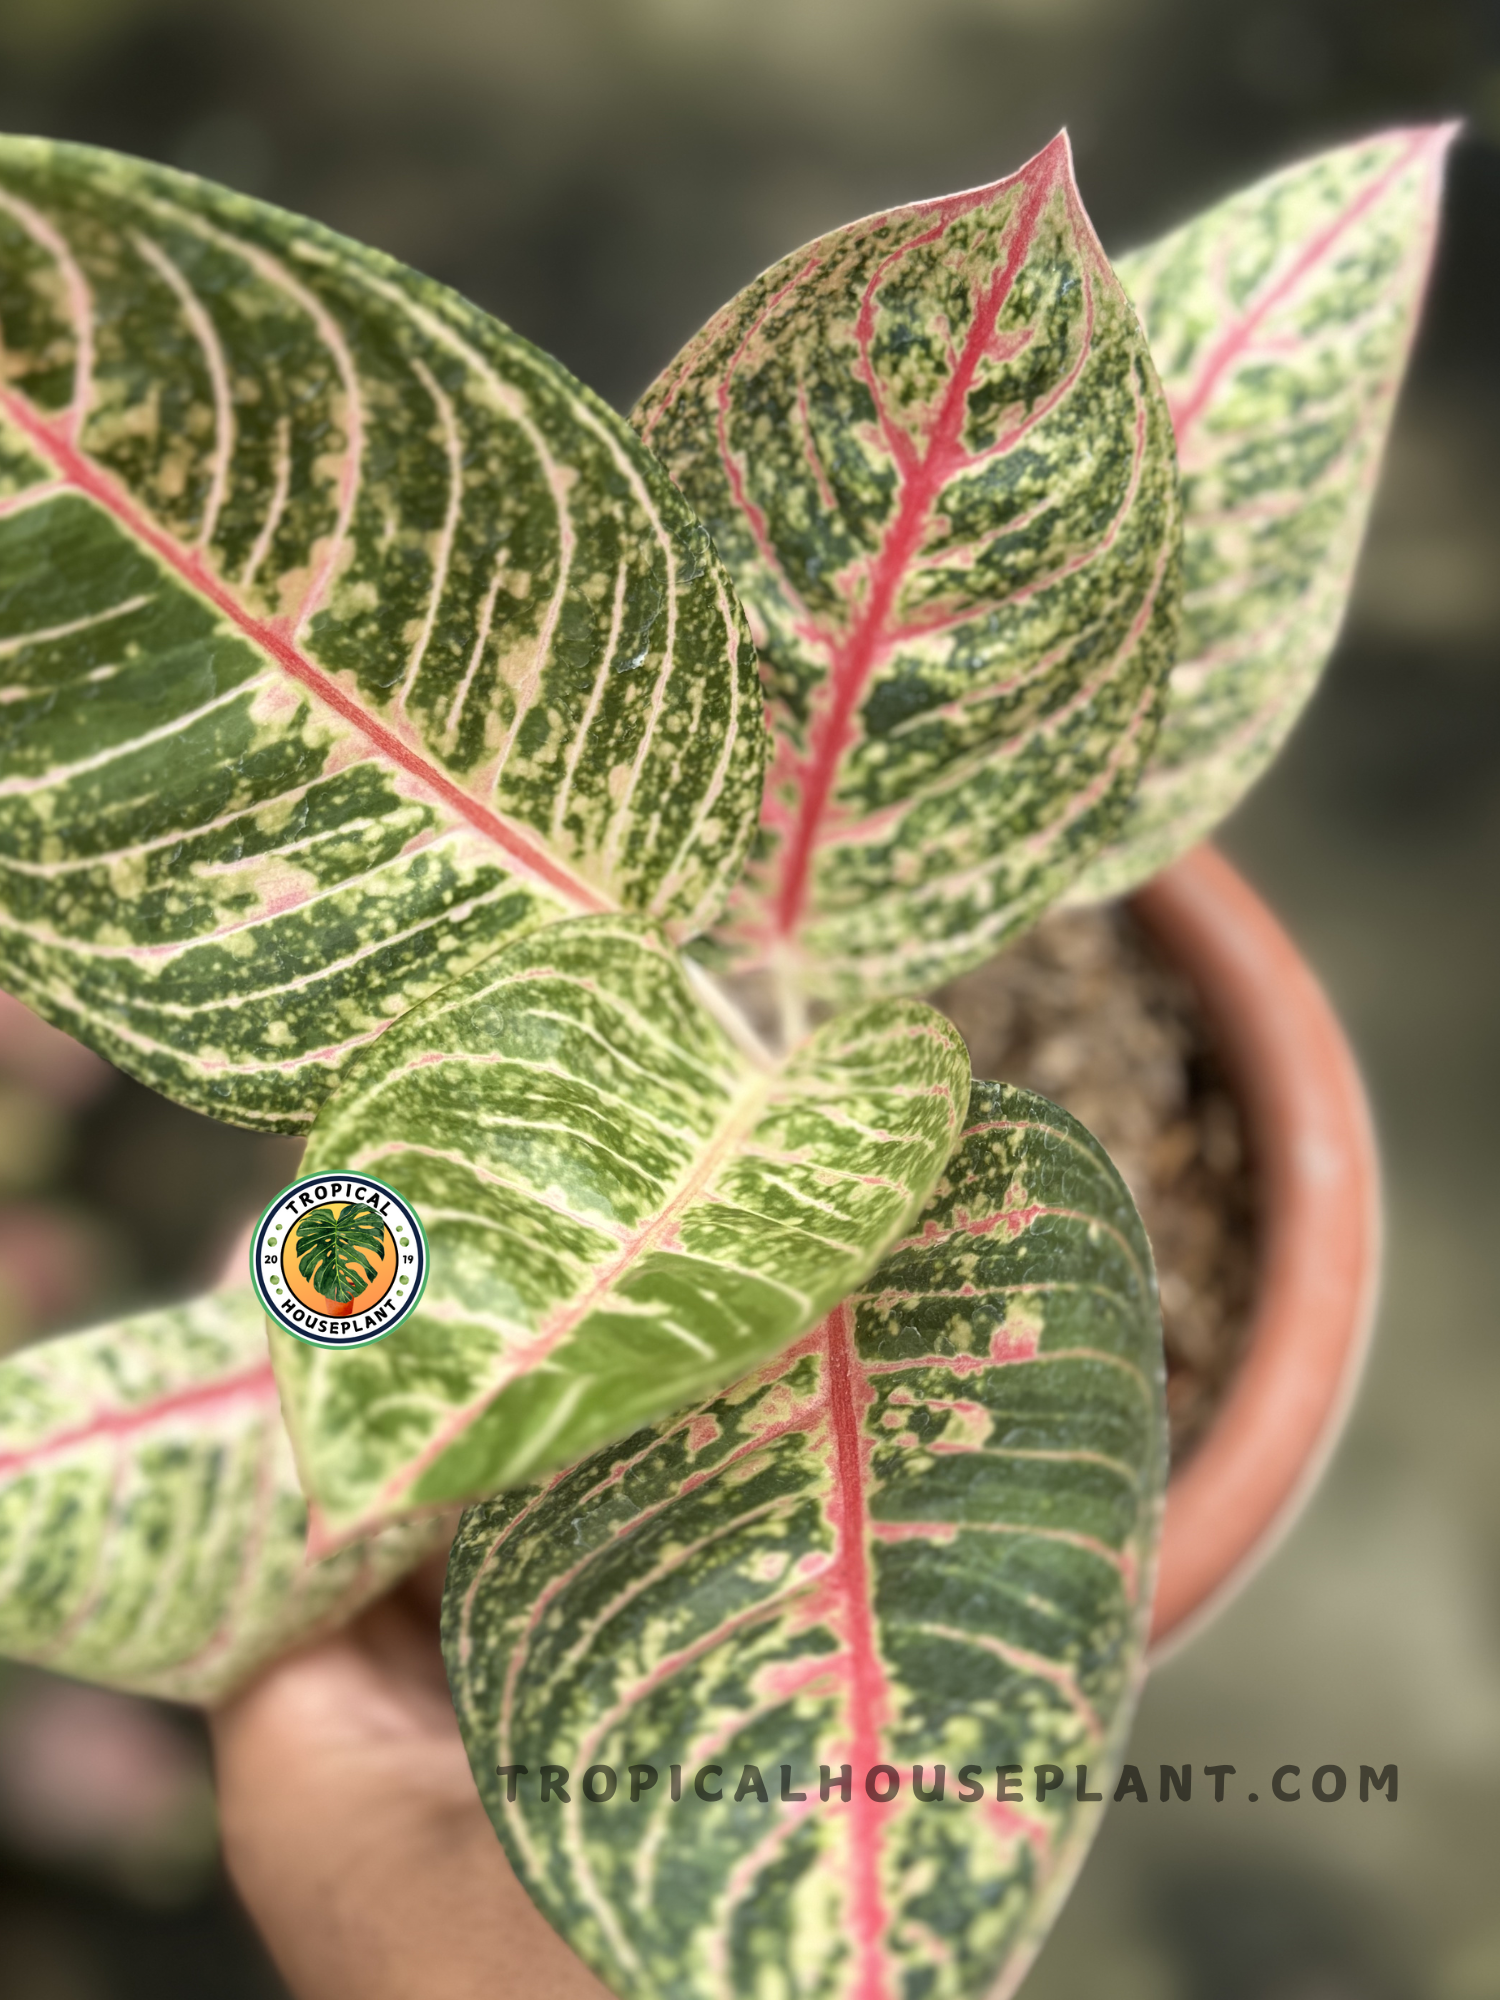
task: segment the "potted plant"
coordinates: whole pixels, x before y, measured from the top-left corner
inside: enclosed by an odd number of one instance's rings
[[[617,1993],[973,1993],[1013,1987],[1066,1892],[1108,1791],[1143,1669],[1167,1471],[1159,1321],[1150,1249],[1125,1183],[1084,1127],[1038,1094],[972,1077],[962,1038],[920,995],[986,958],[1056,905],[1133,889],[1238,1054],[1273,1182],[1271,1294],[1299,1274],[1282,1225],[1306,1191],[1270,1138],[1320,1075],[1361,1133],[1341,1043],[1274,950],[1269,981],[1305,1026],[1279,1042],[1235,979],[1266,925],[1220,862],[1179,860],[1255,778],[1302,705],[1335,632],[1427,266],[1446,129],[1385,134],[1272,177],[1112,270],[1083,212],[1064,139],[997,185],[858,222],[785,259],[711,320],[623,422],[549,359],[441,287],[298,218],[121,156],[27,140],[0,144],[3,983],[39,1013],[175,1099],[256,1129],[306,1134],[310,1200],[374,1179],[411,1206],[431,1247],[426,1294],[389,1340],[328,1347],[268,1331],[248,1274],[195,1302],[24,1350],[0,1366],[0,1649],[89,1679],[214,1703],[284,1650],[347,1619],[452,1532],[443,1622],[453,1699],[485,1806],[541,1912]],[[1290,1443],[1299,1464],[1325,1428],[1326,1383]]]

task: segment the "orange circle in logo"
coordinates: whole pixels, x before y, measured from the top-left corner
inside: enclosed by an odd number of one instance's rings
[[[389,1292],[396,1276],[399,1262],[396,1244],[389,1227],[382,1224],[384,1248],[378,1260],[367,1251],[364,1259],[375,1267],[375,1275],[363,1290],[346,1302],[330,1300],[315,1290],[309,1278],[303,1276],[299,1263],[300,1250],[297,1240],[305,1216],[291,1232],[284,1255],[282,1268],[288,1289],[305,1307],[329,1317],[349,1317],[368,1310],[382,1301]],[[349,1207],[359,1207],[363,1204],[338,1201],[322,1204],[320,1210],[308,1210],[308,1216],[329,1211],[336,1217]]]

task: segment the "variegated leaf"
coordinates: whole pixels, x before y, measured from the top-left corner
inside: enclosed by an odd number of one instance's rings
[[[686,936],[712,919],[738,873],[758,806],[766,740],[752,650],[730,585],[701,528],[625,424],[557,364],[444,288],[315,225],[184,176],[92,149],[5,139],[0,157],[0,959],[4,983],[39,1011],[170,1096],[239,1123],[303,1133],[346,1061],[396,1016],[507,940],[559,915],[628,907]]]
[[[749,611],[762,656],[775,740],[758,847],[717,939],[723,957],[843,998],[924,989],[983,957],[1050,903],[1118,824],[1152,740],[1176,640],[1179,521],[1170,423],[1142,335],[1083,211],[1062,137],[1013,177],[991,187],[886,213],[837,231],[774,266],[714,318],[646,394],[634,418],[714,535]]]
[[[181,1700],[218,1701],[268,1659],[319,1630],[341,1624],[437,1544],[432,1528],[406,1525],[314,1565],[305,1561],[307,1512],[283,1424],[259,1304],[247,1283],[194,1302],[31,1346],[0,1362],[0,1653],[88,1680]]]
[[[1174,417],[1184,492],[1186,585],[1181,639],[1161,732],[1122,829],[1079,881],[1074,901],[1124,893],[1201,839],[1236,803],[1274,757],[1314,688],[1341,622],[1431,259],[1444,159],[1454,126],[1392,132],[1329,152],[1255,184],[1115,267],[1142,316]]]
[[[636,918],[565,920],[509,947],[392,1027],[353,1071],[317,1123],[302,1168],[372,1172],[416,1206],[430,1245],[430,1274],[420,1307],[388,1338],[356,1350],[321,1349],[273,1332],[273,1355],[320,1547],[413,1510],[481,1496],[568,1461],[734,1377],[797,1337],[870,1270],[936,1183],[964,1115],[970,1083],[967,1051],[952,1024],[917,1002],[878,1003],[835,1019],[778,1063],[756,1059],[730,1038],[662,937]]]
[[[730,1993],[793,2000],[952,2000],[1013,1990],[1101,1819],[1077,1794],[1107,1795],[1141,1675],[1166,1459],[1160,1329],[1149,1248],[1128,1194],[1098,1144],[1064,1111],[1026,1092],[976,1081],[965,1141],[912,1237],[812,1335],[714,1402],[633,1437],[539,1487],[470,1509],[451,1555],[443,1621],[450,1680],[476,1779],[514,1866],[552,1924],[618,1994],[634,2000],[721,2000]],[[541,1796],[546,1765],[565,1773],[566,1799]]]

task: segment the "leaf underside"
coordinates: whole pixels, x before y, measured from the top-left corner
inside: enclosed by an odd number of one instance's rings
[[[813,1334],[715,1401],[631,1438],[543,1485],[471,1508],[455,1540],[445,1597],[444,1644],[454,1698],[478,1786],[514,1866],[550,1922],[618,1994],[637,2000],[721,2000],[724,1994],[778,1993],[792,2000],[950,2000],[1014,1989],[1100,1821],[1075,1799],[1076,1765],[1106,1794],[1141,1675],[1166,1462],[1160,1327],[1149,1249],[1129,1196],[1098,1144],[1067,1114],[1031,1093],[976,1081],[963,1145],[909,1240]],[[853,1766],[853,1801],[819,1800],[819,1768]],[[864,1773],[884,1762],[903,1778],[891,1805],[867,1797]],[[589,1804],[581,1780],[597,1764],[620,1774],[614,1799]],[[541,1764],[568,1770],[570,1803],[540,1803]],[[723,1803],[695,1797],[694,1773],[711,1762],[723,1768]],[[1024,1797],[998,1801],[996,1767],[1022,1766]],[[1067,1784],[1036,1801],[1035,1765],[1064,1767]],[[654,1765],[660,1781],[631,1803],[629,1764]],[[914,1799],[912,1766],[930,1792],[942,1764],[944,1799]],[[957,1774],[967,1765],[986,1796],[962,1803]],[[512,1803],[496,1768],[527,1765]],[[682,1767],[682,1799],[670,1800],[670,1765]],[[765,1802],[745,1782],[746,1765],[763,1777]]]
[[[312,1566],[305,1561],[307,1510],[281,1418],[261,1307],[247,1284],[194,1302],[31,1346],[0,1362],[0,1654],[84,1679],[182,1701],[217,1702],[273,1657],[320,1630],[339,1627],[440,1543],[440,1530],[406,1525]]]
[[[392,1027],[351,1073],[316,1125],[303,1166],[373,1173],[413,1204],[428,1236],[430,1277],[421,1304],[391,1339],[345,1352],[318,1348],[273,1331],[272,1352],[306,1489],[315,1501],[315,1545],[370,1528],[407,1510],[477,1497],[550,1469],[735,1377],[803,1332],[869,1271],[936,1182],[963,1118],[970,1083],[967,1051],[951,1024],[918,1002],[881,1003],[836,1018],[777,1065],[752,1062],[700,1001],[678,954],[639,918],[570,919],[515,943]]]
[[[846,999],[924,990],[983,957],[1042,912],[1118,825],[1153,739],[1176,638],[1179,516],[1170,421],[1141,332],[1083,211],[1062,137],[1015,176],[988,188],[880,215],[834,232],[774,266],[713,319],[645,395],[633,418],[711,531],[752,619],[769,700],[775,746],[756,851],[714,941],[719,963],[778,970],[810,990]]]
[[[240,1124],[304,1133],[343,1066],[393,1018],[506,941],[560,915],[629,907],[685,937],[712,920],[737,875],[758,811],[766,742],[752,649],[728,579],[692,514],[622,420],[553,361],[443,287],[312,223],[170,171],[88,148],[7,138],[0,156],[0,959],[8,989],[165,1095]]]
[[[1337,149],[1256,183],[1115,267],[1141,314],[1174,417],[1184,494],[1185,590],[1181,638],[1160,735],[1121,830],[1077,883],[1075,901],[1124,893],[1197,843],[1239,800],[1274,757],[1313,690],[1339,630],[1430,265],[1445,156],[1453,126],[1401,130]]]

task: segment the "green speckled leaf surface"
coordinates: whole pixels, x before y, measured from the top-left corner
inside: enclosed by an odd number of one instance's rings
[[[400,1013],[505,941],[557,916],[624,906],[687,936],[713,919],[736,876],[757,814],[766,741],[752,649],[732,589],[701,528],[626,425],[556,363],[445,288],[309,222],[181,175],[93,149],[8,138],[0,148],[0,959],[8,989],[154,1087],[232,1122],[303,1133],[345,1062]]]
[[[964,1116],[970,1081],[967,1051],[952,1024],[918,1002],[879,1002],[836,1018],[777,1062],[758,1060],[730,1038],[679,955],[639,918],[566,919],[510,946],[392,1027],[352,1072],[317,1122],[302,1169],[374,1173],[415,1206],[429,1243],[430,1274],[420,1306],[387,1338],[355,1350],[324,1349],[273,1332],[273,1356],[319,1542],[337,1540],[409,1511],[482,1496],[566,1462],[732,1378],[801,1334],[869,1271],[937,1181]]]
[[[761,654],[775,743],[756,853],[715,940],[719,962],[769,969],[811,991],[847,999],[927,988],[986,955],[1050,903],[1118,824],[1153,738],[1175,644],[1179,523],[1171,424],[1142,334],[1083,211],[1062,137],[1014,176],[990,187],[885,213],[836,231],[775,265],[712,320],[644,396],[634,420],[712,532],[746,605]]]
[[[963,1144],[909,1239],[815,1332],[725,1394],[535,1487],[470,1509],[455,1540],[445,1596],[444,1655],[474,1774],[512,1862],[556,1930],[627,2000],[711,2000],[773,1993],[787,2000],[968,2000],[1014,1989],[1100,1822],[1100,1805],[1078,1802],[1078,1766],[1107,1798],[1141,1673],[1166,1464],[1160,1325],[1149,1248],[1128,1194],[1097,1143],[1060,1109],[1026,1092],[976,1081]],[[559,1766],[568,1797],[542,1799],[542,1765]],[[1061,1780],[1037,1798],[1037,1765]]]
[[[405,1525],[314,1565],[305,1561],[307,1514],[279,1407],[259,1304],[247,1283],[194,1302],[30,1346],[0,1362],[0,1653],[76,1677],[177,1700],[214,1702],[231,1692],[263,1663],[320,1630],[338,1626],[439,1544],[441,1530]]]
[[[1455,128],[1443,126],[1392,132],[1317,156],[1242,191],[1115,267],[1141,314],[1173,413],[1183,482],[1185,532],[1183,625],[1162,728],[1123,828],[1077,884],[1076,900],[1124,893],[1188,849],[1226,815],[1274,757],[1314,688],[1342,619],[1432,256],[1444,158]]]

